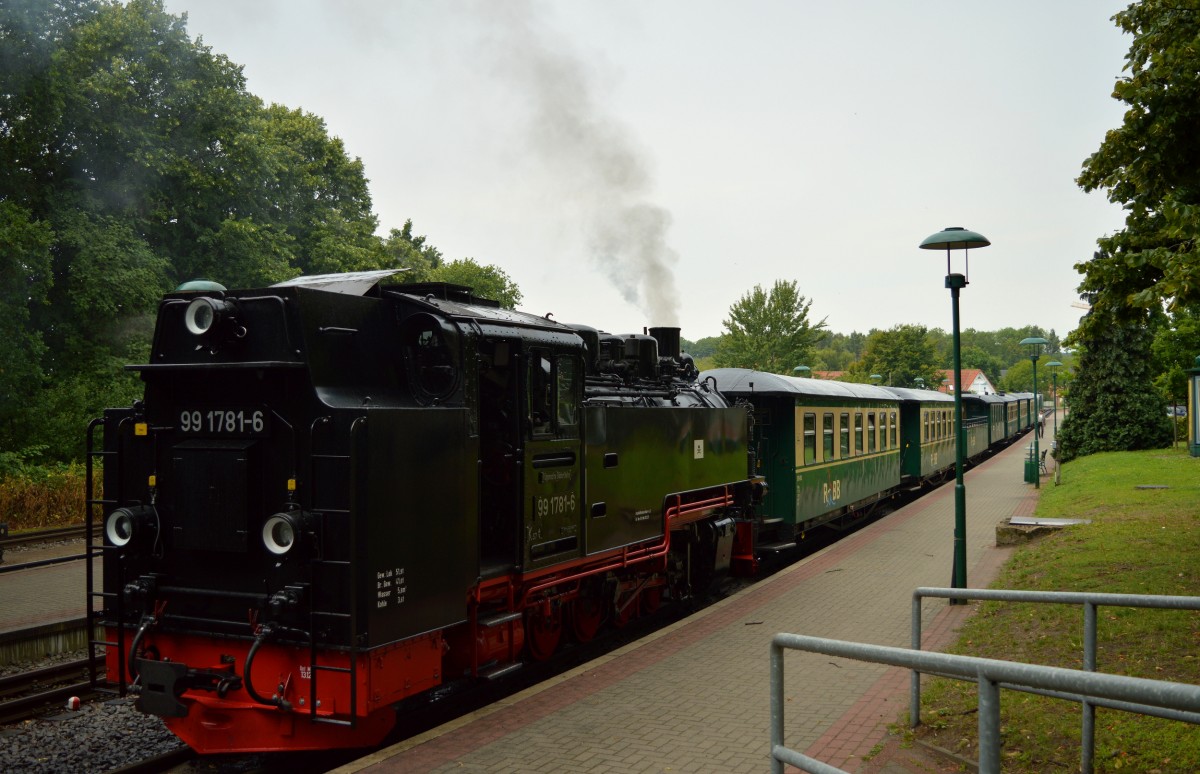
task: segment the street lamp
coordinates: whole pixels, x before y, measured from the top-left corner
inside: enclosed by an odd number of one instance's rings
[[[1053,382],[1052,392],[1053,396],[1054,422],[1054,428],[1055,440],[1057,437],[1057,418],[1058,408],[1057,385],[1057,370],[1064,365],[1060,362],[1056,360],[1047,363],[1046,367],[1051,369]]]
[[[924,389],[924,385],[925,385],[923,377],[915,377],[913,381],[914,381],[919,389]]]
[[[952,338],[954,381],[956,387],[954,395],[956,466],[954,544],[952,588],[967,588],[966,525],[966,504],[964,478],[965,458],[965,446],[961,390],[956,388],[961,382],[961,361],[959,303],[960,290],[968,284],[967,275],[951,273],[950,254],[951,249],[962,249],[964,253],[966,271],[969,276],[969,250],[989,246],[991,242],[981,234],[959,227],[950,227],[928,237],[919,245],[919,249],[936,250],[946,249],[947,267],[945,287],[951,290],[952,306]],[[954,600],[960,604],[965,604],[967,600]]]
[[[869,377],[872,383],[877,385],[881,383],[882,379],[882,375],[877,373],[872,373]]]
[[[1038,386],[1036,372],[1037,362],[1040,357],[1042,347],[1050,343],[1043,337],[1029,337],[1021,340],[1020,345],[1029,347],[1028,351],[1031,359],[1033,372],[1033,408],[1039,412],[1039,423],[1040,421],[1040,411],[1038,405]],[[1034,426],[1034,480],[1035,488],[1040,488],[1040,449],[1039,438],[1040,434],[1038,426]]]
[[[807,366],[801,365],[794,368],[793,371],[796,376],[802,378],[810,375],[811,369]]]

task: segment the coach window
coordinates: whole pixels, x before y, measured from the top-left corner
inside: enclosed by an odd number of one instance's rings
[[[844,459],[850,457],[851,452],[850,435],[850,417],[849,413],[840,413],[840,420],[839,430],[840,440],[840,457]]]
[[[855,437],[854,452],[855,455],[861,455],[864,449],[863,438],[863,414],[857,411],[854,415],[854,423],[855,427],[854,432]]]
[[[893,411],[894,412],[890,412],[890,448],[898,448],[898,426],[897,413]]]
[[[867,433],[868,453],[874,453],[876,450],[876,415],[873,411],[867,414]]]
[[[804,436],[803,440],[804,448],[804,465],[815,463],[816,451],[816,417],[815,413],[804,413]]]
[[[834,460],[834,414],[830,413],[824,413],[822,421],[823,443],[823,461],[827,462]]]
[[[922,412],[922,443],[929,441],[929,420],[927,412]]]

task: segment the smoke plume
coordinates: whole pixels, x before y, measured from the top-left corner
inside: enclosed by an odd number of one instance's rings
[[[490,47],[495,61],[494,73],[522,100],[527,102],[529,149],[555,186],[554,196],[577,217],[592,259],[628,302],[640,308],[654,325],[678,325],[679,305],[672,269],[679,257],[666,241],[671,219],[669,211],[647,200],[651,180],[644,155],[626,127],[597,104],[593,74],[578,55],[566,49],[536,18],[534,3],[483,3],[489,18]]]

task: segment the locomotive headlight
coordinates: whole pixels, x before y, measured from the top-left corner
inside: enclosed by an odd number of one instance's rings
[[[197,336],[202,336],[217,328],[224,320],[232,318],[236,310],[232,303],[219,299],[201,296],[192,300],[185,311],[184,322],[188,331]]]
[[[148,539],[156,533],[156,520],[151,509],[141,507],[132,509],[124,508],[119,508],[113,511],[107,518],[105,524],[105,535],[111,544],[118,547],[123,547],[136,540],[140,542],[144,539]]]
[[[302,514],[289,512],[276,514],[267,520],[263,527],[262,534],[262,540],[265,548],[274,555],[282,556],[290,552],[301,539],[303,532]]]

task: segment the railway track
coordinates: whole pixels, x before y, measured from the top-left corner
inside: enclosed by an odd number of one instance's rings
[[[50,565],[81,560],[87,556],[83,553],[39,559],[26,562],[11,562],[12,554],[7,562],[4,555],[5,549],[37,545],[45,543],[85,538],[86,528],[83,524],[74,526],[26,532],[19,535],[0,538],[0,574]]]
[[[60,706],[70,697],[77,696],[82,699],[96,695],[87,679],[79,681],[88,668],[88,660],[83,658],[38,669],[0,677],[0,724],[8,724],[34,717],[51,707]]]
[[[53,541],[74,539],[85,537],[86,526],[81,524],[65,527],[31,531],[0,538],[0,554],[4,549]]]

